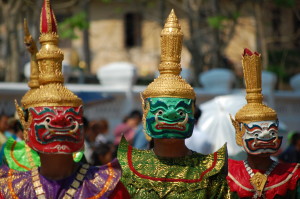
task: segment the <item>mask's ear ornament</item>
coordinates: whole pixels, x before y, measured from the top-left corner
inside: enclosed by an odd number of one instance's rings
[[[244,126],[239,124],[239,122],[237,122],[230,114],[230,118],[233,126],[234,126],[236,133],[236,141],[237,145],[242,146],[243,146],[243,136],[245,132],[245,128]]]

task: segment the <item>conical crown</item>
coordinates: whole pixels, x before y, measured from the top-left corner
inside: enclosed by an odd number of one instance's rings
[[[195,93],[192,87],[180,76],[181,68],[180,62],[181,60],[181,55],[183,35],[182,31],[177,18],[173,9],[172,10],[167,19],[163,29],[161,33],[161,62],[158,68],[160,73],[159,77],[154,80],[146,89],[142,94],[142,97],[145,99],[151,97],[151,98],[158,97],[165,97],[180,98],[195,99]]]
[[[36,55],[37,60],[39,69],[39,81],[40,87],[34,91],[31,95],[30,100],[22,100],[22,104],[24,108],[34,107],[41,106],[71,106],[75,107],[82,104],[82,100],[69,90],[63,85],[64,80],[62,72],[62,61],[64,57],[63,53],[57,46],[58,42],[57,25],[55,17],[49,1],[50,0],[45,0],[42,9],[40,19],[40,38],[41,48]]]
[[[253,53],[249,50],[245,48],[242,60],[243,69],[246,88],[246,96],[247,104],[238,111],[235,116],[235,120],[241,123],[247,123],[259,121],[277,120],[277,115],[275,111],[269,107],[262,103],[263,98],[261,86],[262,79],[261,78],[261,73],[262,69],[261,64],[261,55],[257,53]]]

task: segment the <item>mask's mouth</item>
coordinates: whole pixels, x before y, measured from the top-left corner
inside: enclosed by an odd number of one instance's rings
[[[79,127],[79,125],[77,121],[74,121],[73,124],[70,125],[66,127],[54,127],[49,124],[46,122],[43,123],[48,132],[48,133],[52,134],[63,135],[68,135],[72,134],[71,135],[77,132]]]
[[[78,142],[80,138],[79,129],[80,124],[76,121],[74,121],[71,125],[63,127],[55,127],[46,122],[44,122],[38,125],[37,128],[42,125],[46,131],[42,134],[38,133],[38,130],[36,130],[36,135],[39,141],[44,144],[50,143],[56,141],[63,141],[74,142],[74,143]]]
[[[181,122],[172,123],[168,123],[159,121],[158,116],[158,114],[155,115],[155,122],[157,123],[155,127],[157,128],[155,129],[169,129],[183,131],[186,129],[186,125],[188,121],[188,114],[186,113],[185,119]]]
[[[270,139],[265,139],[255,138],[245,139],[246,144],[248,148],[252,151],[258,150],[260,149],[264,149],[277,150],[280,146],[282,138],[277,136],[274,137]]]

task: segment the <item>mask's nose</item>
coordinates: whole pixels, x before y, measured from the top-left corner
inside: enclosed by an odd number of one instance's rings
[[[264,129],[259,137],[262,139],[271,139],[273,137],[270,133],[269,131],[265,130]]]
[[[53,119],[52,117],[51,124],[51,125],[56,126],[63,126],[61,127],[65,126],[69,126],[70,125],[70,121],[69,121],[62,115],[59,115],[55,116]]]
[[[173,109],[169,109],[169,110],[165,112],[163,116],[165,117],[163,118],[166,118],[170,120],[175,120],[179,118],[177,117],[179,117],[177,112]]]

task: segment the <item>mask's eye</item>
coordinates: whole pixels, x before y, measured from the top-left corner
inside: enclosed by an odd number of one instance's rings
[[[257,138],[259,135],[259,131],[255,131],[257,132],[254,132],[254,136]]]
[[[69,122],[73,122],[74,121],[72,117],[67,117],[67,118]]]
[[[184,116],[186,114],[182,111],[180,111],[177,113],[181,116]]]
[[[163,113],[162,109],[161,111],[160,109],[157,113],[158,115],[162,115]]]
[[[48,123],[50,123],[51,119],[50,117],[46,117],[45,121]]]
[[[272,136],[275,136],[276,132],[272,130],[270,133]]]

